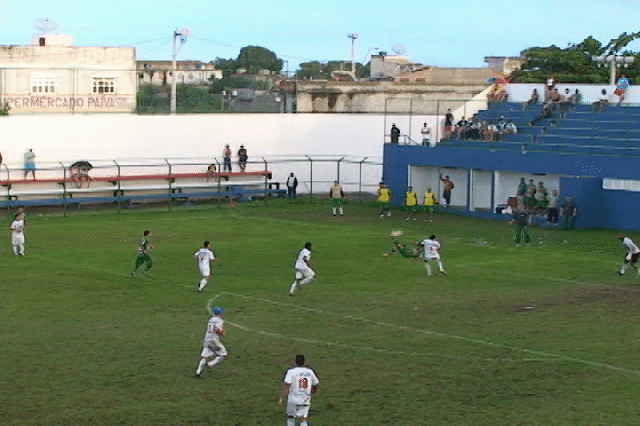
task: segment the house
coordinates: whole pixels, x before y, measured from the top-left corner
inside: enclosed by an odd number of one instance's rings
[[[176,61],[176,80],[179,84],[202,85],[210,82],[210,78],[221,79],[223,76],[222,70],[217,70],[213,64],[205,63],[198,61],[191,60],[189,61]],[[137,67],[139,83],[143,83],[155,85],[164,85],[171,84],[173,65],[173,61],[137,61]]]
[[[96,112],[131,112],[136,110],[136,96],[137,88],[135,66],[135,48],[127,47],[79,47],[73,46],[72,36],[67,34],[40,34],[32,37],[31,45],[24,46],[8,45],[0,46],[0,102],[10,108],[10,114],[53,112],[57,113]]]

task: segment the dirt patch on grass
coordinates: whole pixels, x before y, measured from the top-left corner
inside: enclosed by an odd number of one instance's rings
[[[508,312],[520,313],[533,312],[537,309],[541,308],[550,307],[574,306],[600,302],[612,305],[636,304],[640,299],[640,284],[633,286],[626,285],[622,286],[610,285],[586,288],[572,293],[559,294],[555,297],[534,301],[526,304],[505,307]]]

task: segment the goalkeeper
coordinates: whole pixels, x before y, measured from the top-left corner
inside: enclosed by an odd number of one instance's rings
[[[418,242],[413,245],[413,246],[400,243],[398,237],[402,234],[398,231],[393,231],[390,236],[391,247],[389,252],[383,254],[384,257],[387,257],[394,253],[398,253],[405,258],[419,258],[422,253],[422,244]]]

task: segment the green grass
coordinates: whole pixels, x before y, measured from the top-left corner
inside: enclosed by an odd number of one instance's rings
[[[33,214],[27,217],[27,257],[11,256],[8,241],[0,249],[0,393],[0,424],[9,425],[284,425],[283,408],[276,406],[283,372],[292,365],[294,354],[303,353],[322,381],[311,407],[310,425],[640,425],[637,397],[640,386],[640,279],[631,270],[623,277],[613,274],[625,251],[612,231],[584,231],[536,230],[535,246],[513,247],[511,225],[440,214],[433,223],[405,220],[402,214],[379,220],[375,207],[347,204],[345,218],[333,218],[324,203],[291,205],[285,202],[241,204],[232,209],[204,206],[161,211],[75,213],[66,218]],[[442,240],[442,258],[449,275],[426,277],[422,262],[394,256],[382,259],[391,229],[403,229],[406,243],[434,233]],[[205,370],[201,380],[193,377],[208,316],[205,307],[212,298],[226,309],[228,358],[213,370]],[[294,297],[287,297],[295,256],[306,241],[311,241],[317,279]],[[143,229],[154,231],[154,267],[149,276],[128,276]],[[213,277],[203,293],[195,292],[199,276],[193,253],[209,238],[220,261],[212,264]]]

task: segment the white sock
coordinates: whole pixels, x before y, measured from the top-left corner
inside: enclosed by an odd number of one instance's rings
[[[199,283],[199,290],[201,290],[205,287],[208,282],[207,279],[203,278],[202,278]]]
[[[206,363],[206,359],[202,358],[200,362],[199,363],[198,367],[196,371],[196,374],[200,374]]]
[[[294,282],[291,286],[289,293],[290,291],[290,293],[294,293],[296,290],[297,286],[297,282]]]
[[[305,420],[300,422],[300,426],[308,426],[308,422]]]
[[[432,274],[430,266],[428,262],[425,262],[425,268],[428,276],[431,276]]]
[[[343,213],[343,208],[341,207],[340,206],[339,211],[339,212],[342,217]]]
[[[624,274],[625,271],[627,267],[627,264],[625,263],[624,262],[621,268],[620,273],[620,274]]]
[[[332,207],[332,212],[334,216],[336,215],[337,211],[338,210],[334,207],[333,209]]]
[[[16,245],[13,246],[13,251],[15,255],[18,255],[18,246]]]
[[[209,367],[213,367],[222,361],[223,357],[221,356],[217,356],[215,359],[207,363],[207,364]]]
[[[293,418],[287,418],[287,426],[295,426],[295,419]]]
[[[443,267],[443,266],[440,260],[438,260],[436,261],[440,271],[442,272],[444,270]]]

